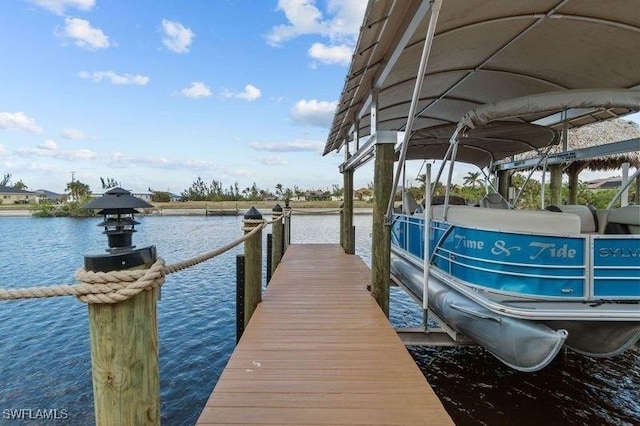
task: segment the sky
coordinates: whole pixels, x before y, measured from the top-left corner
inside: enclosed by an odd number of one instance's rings
[[[93,192],[102,192],[100,178],[112,178],[131,191],[160,190],[180,194],[199,177],[206,182],[219,181],[227,188],[237,182],[241,190],[255,183],[261,188],[274,190],[277,183],[286,188],[327,189],[344,183],[338,169],[344,154],[321,155],[338,99],[340,95],[367,2],[363,0],[149,0],[126,1],[88,0],[8,0],[0,2],[0,118],[0,175],[11,174],[13,183],[21,179],[30,190],[43,189],[62,193],[73,178],[89,185]],[[356,189],[374,181],[371,162],[353,175]],[[418,174],[412,168],[406,175]]]
[[[13,183],[21,179],[30,190],[45,189],[62,193],[72,178],[88,184],[94,192],[101,192],[100,177],[113,178],[132,191],[163,190],[180,193],[200,176],[205,182],[220,181],[227,188],[237,181],[241,189],[256,183],[261,188],[274,188],[279,182],[286,188],[320,189],[343,183],[338,167],[343,160],[343,154],[321,156],[367,2],[358,0],[218,0],[214,1],[166,0],[107,1],[103,0],[10,0],[0,2],[0,58],[0,176],[10,172]],[[355,185],[365,186],[372,176],[370,172],[361,173]]]

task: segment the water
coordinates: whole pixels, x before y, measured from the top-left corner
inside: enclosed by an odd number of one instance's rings
[[[518,423],[522,425],[551,424],[640,424],[640,352],[637,348],[612,360],[597,360],[566,352],[540,373],[518,373],[504,366],[479,347],[462,348],[409,348],[412,355],[456,423],[497,425]],[[44,424],[3,420],[2,412],[8,409],[66,409],[67,419],[47,422],[57,424],[88,425],[93,423],[93,405],[86,306],[71,297],[42,300],[0,302],[0,424]],[[208,262],[168,276],[159,303],[159,324],[162,422],[166,425],[189,425],[195,422],[234,347],[235,257],[243,249],[239,247]],[[73,273],[82,263],[83,254],[102,253],[107,243],[95,219],[67,219],[0,218],[0,288],[73,283]],[[231,241],[242,234],[240,217],[150,217],[142,217],[133,241],[139,247],[156,244],[159,254],[169,263],[178,262]],[[338,243],[338,216],[313,216],[295,216],[292,221],[292,242]],[[400,289],[391,288],[391,320],[395,326],[418,326],[421,316],[419,309]],[[355,215],[357,253],[369,264],[371,215]]]

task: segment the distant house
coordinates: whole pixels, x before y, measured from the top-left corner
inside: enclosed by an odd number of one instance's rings
[[[58,203],[66,201],[67,195],[65,194],[60,194],[50,191],[43,189],[39,189],[34,191],[37,197],[36,202],[37,203],[44,201],[47,201],[51,203]]]
[[[586,183],[587,189],[611,189],[620,188],[623,179],[619,176],[615,177],[611,177],[593,180]]]
[[[306,200],[309,201],[326,201],[331,199],[331,194],[329,191],[315,190],[309,190],[311,191],[306,191],[305,196]]]
[[[354,192],[354,199],[361,201],[364,201],[369,202],[373,200],[373,195],[371,190],[363,187],[363,188],[356,189]]]
[[[182,201],[183,197],[180,195],[169,192],[168,191],[169,198],[171,202],[175,202]]]
[[[131,192],[131,196],[132,195],[145,201],[149,203],[152,203],[153,192],[146,192]]]
[[[0,204],[27,204],[36,202],[36,196],[35,192],[28,191],[6,186],[0,186]]]

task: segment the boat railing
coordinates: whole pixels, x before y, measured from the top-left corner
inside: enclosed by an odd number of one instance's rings
[[[557,299],[590,300],[601,299],[624,300],[640,298],[640,235],[635,234],[618,235],[587,233],[581,233],[581,224],[578,216],[568,213],[555,213],[547,211],[518,211],[510,210],[498,211],[502,215],[511,215],[521,220],[520,229],[515,229],[518,220],[507,221],[501,216],[494,224],[499,223],[501,228],[481,226],[483,218],[476,217],[474,222],[462,223],[454,212],[468,210],[481,217],[483,211],[499,213],[494,210],[469,207],[451,206],[448,216],[451,220],[445,222],[434,213],[432,224],[429,232],[431,265],[466,282],[509,294],[525,294],[538,296],[551,300]],[[392,232],[392,245],[418,262],[424,261],[424,220],[417,216],[398,215],[394,218]],[[541,232],[544,224],[565,216],[572,217],[572,221],[556,223]],[[538,219],[534,224],[523,221],[524,217]],[[533,232],[537,226],[539,232]]]

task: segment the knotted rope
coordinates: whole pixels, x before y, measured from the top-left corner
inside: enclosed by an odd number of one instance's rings
[[[140,270],[126,270],[103,272],[87,271],[83,268],[78,269],[75,274],[75,278],[82,283],[10,289],[0,289],[0,300],[9,300],[66,296],[75,296],[84,303],[117,303],[129,299],[144,290],[150,290],[164,284],[165,276],[209,260],[235,247],[266,227],[268,223],[263,220],[252,220],[244,220],[246,226],[242,228],[246,234],[232,242],[200,255],[184,261],[166,266],[164,259],[160,258],[148,269]],[[281,219],[275,219],[272,223]]]

